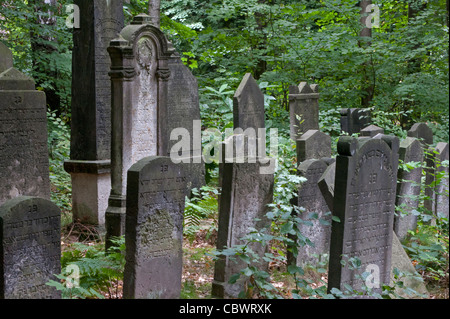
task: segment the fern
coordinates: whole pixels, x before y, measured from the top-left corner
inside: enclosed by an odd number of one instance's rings
[[[201,222],[206,219],[214,216],[218,209],[217,198],[218,192],[215,188],[204,186],[200,190],[194,189],[192,190],[193,198],[186,198],[186,202],[184,216],[184,234],[189,237],[194,235],[200,228]]]

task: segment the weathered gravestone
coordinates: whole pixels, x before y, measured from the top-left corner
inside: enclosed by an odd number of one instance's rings
[[[191,125],[187,128],[193,127],[193,121],[199,117],[195,111],[196,103],[196,97],[183,95],[169,98],[171,87],[176,95],[182,90],[192,87],[193,83],[189,78],[174,78],[182,72],[185,76],[184,69],[173,61],[180,58],[161,30],[149,24],[150,19],[149,15],[139,15],[133,18],[132,23],[123,29],[118,38],[112,40],[108,49],[111,57],[112,105],[111,192],[106,217],[107,247],[110,236],[118,236],[124,233],[125,218],[127,170],[135,163],[141,159],[150,156],[167,156],[172,154],[168,139],[171,135],[170,129],[180,125]],[[178,111],[186,116],[191,112],[191,120],[185,120],[181,123],[171,122]],[[189,167],[186,173],[196,175],[202,169]],[[197,148],[191,148],[194,152],[199,153]],[[198,176],[192,179],[197,181],[201,180]],[[171,81],[172,69],[175,73]],[[186,195],[190,189],[186,187]],[[187,175],[189,181],[192,177]]]
[[[73,3],[79,7],[80,26],[73,31],[72,74],[71,141],[70,160],[65,161],[64,168],[72,177],[72,206],[73,218],[83,223],[104,226],[109,194],[111,187],[110,167],[111,143],[111,83],[108,73],[110,69],[110,60],[107,50],[110,41],[117,36],[124,25],[123,0],[111,1],[100,0],[86,1],[77,0]]]
[[[159,155],[170,156],[172,160],[178,159],[180,163],[185,163],[186,176],[189,176],[188,185],[188,189],[199,188],[205,185],[205,166],[202,160],[201,119],[200,115],[198,85],[197,80],[189,69],[182,62],[178,53],[175,52],[169,61],[170,76],[168,80],[167,109],[166,119],[159,117],[158,120],[166,123],[166,130],[165,141],[162,145],[167,145],[167,153]],[[178,136],[189,137],[188,139],[182,139],[178,142]]]
[[[348,133],[350,135],[360,133],[362,129],[370,125],[371,121],[371,112],[367,109],[350,108],[346,108],[340,110],[341,117],[340,121],[341,127],[341,131]]]
[[[412,297],[407,293],[409,288],[411,288],[420,294],[427,294],[427,291],[423,282],[423,280],[417,272],[399,240],[393,231],[392,249],[391,270],[391,279],[390,286],[394,286],[394,269],[396,268],[406,275],[400,279],[404,284],[403,288],[396,284],[395,288],[395,292],[401,296],[408,298]],[[335,172],[336,162],[330,164],[319,181],[319,186],[328,204],[331,211],[333,211],[334,190]]]
[[[369,125],[360,131],[360,136],[369,137],[374,137],[378,134],[384,134],[384,129],[379,127],[375,125]]]
[[[35,196],[50,199],[50,187],[47,136],[46,98],[44,92],[36,91],[34,81],[14,68],[12,62],[12,53],[4,44],[0,42],[1,59],[0,68],[0,205],[7,200],[20,196]]]
[[[187,179],[184,173],[183,164],[174,164],[169,157],[149,157],[141,160],[132,166],[128,173],[126,225],[126,262],[124,276],[124,298],[133,299],[172,299],[179,298],[181,293],[182,263],[183,218],[185,203],[185,192]]]
[[[440,142],[436,145],[436,164],[435,173],[439,180],[435,188],[435,204],[434,211],[436,216],[449,217],[449,168],[448,164],[449,158],[449,147],[448,143]],[[448,162],[444,165],[444,161]]]
[[[435,155],[431,147],[433,144],[433,134],[431,128],[425,123],[415,123],[407,133],[407,137],[414,137],[420,140],[425,154],[424,156],[425,168],[424,167],[425,175],[425,179],[424,192],[427,199],[424,200],[424,206],[428,211],[433,212],[434,202],[434,190],[432,186],[434,179],[434,171]]]
[[[21,196],[7,201],[0,207],[0,299],[51,299],[60,298],[60,292],[46,284],[50,279],[57,280],[53,275],[61,273],[61,241],[60,224],[61,214],[59,208],[51,202],[45,199],[34,197],[25,197]]]
[[[224,144],[222,150],[220,169],[220,185],[222,189],[219,202],[219,220],[217,246],[217,250],[221,250],[246,243],[242,238],[250,234],[253,229],[261,229],[269,225],[266,215],[269,209],[267,205],[272,202],[273,196],[274,177],[273,172],[266,174],[262,173],[264,166],[265,153],[257,157],[254,150],[249,152],[249,145],[256,142],[253,134],[248,134],[248,129],[253,130],[264,128],[264,100],[261,92],[255,81],[250,75],[246,75],[235,95],[234,112],[234,120],[235,130],[239,128],[244,130],[243,134],[230,136]],[[215,264],[214,280],[212,287],[212,296],[220,298],[236,298],[245,286],[245,281],[242,277],[235,284],[229,284],[229,278],[248,266],[244,261],[221,255]],[[261,258],[265,254],[267,247],[259,243],[252,243],[248,246]],[[259,269],[266,270],[269,264],[261,259],[256,265]]]
[[[300,136],[297,140],[297,162],[299,163],[304,161],[308,159],[317,159],[326,158],[331,156],[331,137],[325,133],[318,130],[309,130]]]
[[[359,292],[367,282],[360,277],[363,272],[369,272],[372,276],[369,281],[370,288],[375,292],[381,293],[382,285],[390,283],[390,276],[393,228],[398,162],[398,152],[399,142],[396,137],[380,136],[380,139],[370,138],[363,138],[341,137],[338,143],[338,155],[336,161],[335,193],[333,207],[333,215],[339,218],[339,223],[333,219],[330,249],[328,288],[329,293],[333,288],[344,290],[344,284],[349,285]],[[352,269],[351,264],[352,257],[360,260],[360,268]]]
[[[303,134],[309,130],[319,130],[319,105],[318,101],[320,96],[317,85],[310,85],[306,82],[302,82],[297,86],[291,86],[289,94],[290,110],[290,133],[291,139],[295,141]]]
[[[300,216],[302,220],[311,222],[313,225],[305,224],[300,224],[299,228],[301,232],[308,240],[303,247],[298,247],[298,251],[296,263],[300,267],[308,264],[312,265],[316,265],[320,260],[324,254],[328,254],[329,250],[331,229],[331,213],[326,201],[319,188],[318,182],[328,167],[328,163],[324,160],[318,159],[308,159],[300,164],[298,168],[299,175],[307,179],[305,183],[301,184],[298,191],[298,202],[296,205],[305,209]]]
[[[405,239],[409,230],[415,230],[417,226],[417,214],[415,214],[420,202],[419,198],[421,187],[422,167],[418,167],[410,170],[398,169],[398,177],[396,205],[401,210],[397,212],[394,221],[394,229],[396,234],[400,240]],[[423,149],[420,142],[416,138],[408,137],[400,142],[399,159],[405,164],[412,162],[417,162],[422,164],[424,157]]]

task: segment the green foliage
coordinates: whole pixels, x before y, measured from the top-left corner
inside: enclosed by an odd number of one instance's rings
[[[52,280],[47,284],[55,287],[62,292],[62,297],[66,299],[89,299],[96,298],[105,299],[103,294],[107,293],[111,297],[117,294],[118,286],[123,278],[123,274],[125,263],[125,240],[123,236],[119,238],[112,239],[113,245],[107,253],[105,253],[103,243],[95,245],[87,245],[79,243],[74,243],[72,250],[63,252],[61,261],[62,273],[54,275],[61,281],[56,281]]]
[[[186,197],[184,217],[183,233],[189,238],[193,238],[196,233],[200,230],[202,221],[209,219],[213,219],[217,220],[216,216],[218,209],[218,205],[217,201],[218,193],[217,189],[209,186],[203,186],[200,190],[196,189],[193,189],[191,198]],[[216,223],[214,223],[208,227],[208,234],[206,240],[210,236],[213,231],[218,229]]]
[[[65,225],[71,223],[71,217],[69,213],[71,210],[71,179],[69,174],[64,169],[64,160],[69,158],[70,146],[70,130],[67,124],[53,112],[47,112],[48,138],[49,160],[49,164],[51,187],[51,198],[54,203],[59,206],[63,213],[63,217],[62,224]]]

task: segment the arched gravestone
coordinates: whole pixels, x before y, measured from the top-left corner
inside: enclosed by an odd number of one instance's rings
[[[143,14],[135,17],[131,23],[122,30],[118,38],[112,40],[108,49],[111,59],[112,105],[111,192],[106,217],[107,247],[110,236],[121,236],[124,232],[125,218],[127,171],[132,165],[143,158],[150,156],[172,156],[170,139],[171,131],[178,126],[188,126],[188,130],[192,129],[193,121],[200,115],[196,111],[197,99],[184,91],[191,87],[195,86],[195,81],[186,76],[186,69],[178,64],[179,56],[161,30],[149,24],[150,17]],[[202,178],[197,176],[203,172],[201,167],[186,165],[187,177],[189,181],[192,175],[197,184],[188,183],[190,187],[198,187],[202,185]],[[200,155],[199,150],[191,146],[194,155]],[[183,116],[175,117],[178,107]],[[185,121],[179,123],[175,120],[185,116]],[[183,74],[183,78],[176,78],[177,74]],[[190,189],[186,187],[186,195]],[[176,95],[169,97],[172,93]]]
[[[11,51],[0,41],[0,166],[0,205],[7,200],[20,196],[35,196],[50,199],[49,161],[48,156],[47,133],[46,98],[45,93],[35,90],[35,81],[13,67],[13,57]]]
[[[390,278],[392,243],[398,161],[398,151],[399,143],[398,138],[379,135],[379,138],[363,138],[341,137],[338,143],[338,155],[336,161],[335,193],[333,207],[333,215],[339,218],[339,222],[333,220],[332,226],[328,286],[328,292],[335,288],[344,290],[344,284],[347,284],[359,291],[365,283],[359,276],[366,271],[370,272],[372,276],[371,287],[380,294],[383,284],[389,284]],[[358,258],[361,262],[361,267],[357,269],[351,269],[350,258]]]
[[[124,276],[124,297],[130,299],[170,299],[179,298],[181,293],[182,263],[183,219],[185,203],[186,178],[182,164],[174,164],[169,157],[149,157],[141,160],[132,166],[128,172],[126,227],[126,262]]]
[[[61,234],[60,230],[61,216],[59,208],[50,201],[35,197],[17,197],[6,202],[0,206],[0,299],[51,299],[60,298],[60,293],[53,287],[46,285],[49,280],[58,280],[53,275],[61,273]]]

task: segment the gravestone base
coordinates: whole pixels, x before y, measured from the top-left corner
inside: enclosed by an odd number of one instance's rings
[[[72,196],[73,220],[78,221],[84,224],[89,224],[99,226],[101,230],[105,224],[105,213],[108,206],[108,199],[111,187],[110,170],[110,160],[102,161],[66,161],[64,164],[65,170],[71,175],[72,183]]]
[[[112,244],[110,240],[114,237],[118,237],[125,234],[126,207],[126,196],[114,195],[109,196],[109,202],[108,207],[105,214],[106,242],[106,249],[111,248]]]

